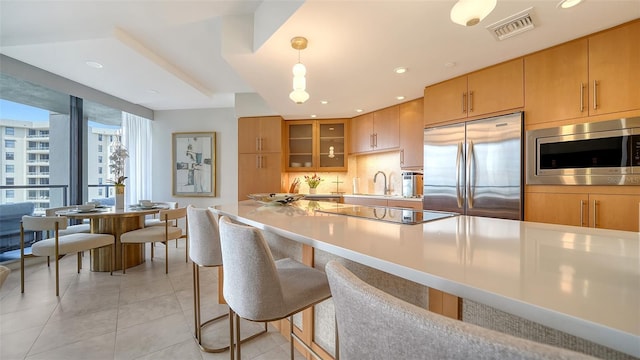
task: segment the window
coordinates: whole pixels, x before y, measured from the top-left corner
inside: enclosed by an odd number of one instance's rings
[[[37,142],[35,141],[29,141],[28,144],[28,148],[31,149],[35,149],[37,146]]]
[[[31,162],[35,162],[36,160],[36,154],[31,153],[29,154],[28,155],[28,161]]]
[[[102,134],[98,134],[98,141],[103,141],[103,135]]]
[[[98,167],[98,174],[102,174],[103,172],[103,168],[102,167]]]
[[[16,130],[12,127],[6,127],[5,130],[5,135],[14,135],[15,131]]]
[[[103,152],[103,146],[102,145],[98,145],[98,152]]]
[[[7,152],[5,155],[5,160],[14,160],[15,158],[15,156],[14,152]]]
[[[37,133],[35,129],[29,129],[28,132],[28,136],[35,136]]]
[[[16,142],[15,140],[5,140],[5,148],[15,148]]]
[[[98,158],[98,163],[103,163],[103,156],[99,155]]]
[[[98,178],[98,184],[101,185],[103,184],[103,178],[99,177],[101,178]]]
[[[48,185],[49,183],[49,178],[41,178],[40,180],[40,184],[43,185]]]
[[[28,199],[36,199],[37,197],[37,191],[35,190],[29,190],[28,193]]]
[[[103,190],[104,189],[100,188],[98,190],[98,196],[102,197],[103,195]]]
[[[40,130],[40,135],[43,136],[48,136],[49,134],[49,130]]]
[[[42,142],[40,146],[41,149],[49,149],[49,142]]]
[[[10,164],[6,164],[8,165],[5,165],[5,172],[8,173],[13,173],[15,172],[15,168],[14,165]]]
[[[14,178],[12,177],[7,177],[5,180],[5,184],[8,185],[14,185]]]
[[[40,160],[44,162],[48,162],[49,160],[49,154],[41,154],[40,156]]]
[[[6,190],[5,193],[6,198],[14,198],[15,196],[15,190]]]
[[[43,173],[47,173],[48,175],[49,171],[49,166],[40,166],[40,172]]]
[[[28,167],[28,174],[35,174],[37,171],[37,167],[32,165],[31,165],[29,166]]]
[[[37,183],[35,178],[29,178],[28,180],[28,184],[31,185],[36,185]]]

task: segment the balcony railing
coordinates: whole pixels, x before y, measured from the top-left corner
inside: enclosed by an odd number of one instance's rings
[[[37,147],[27,147],[27,150],[35,151],[36,150],[49,150],[49,149],[48,145],[47,147],[39,146],[35,146]]]

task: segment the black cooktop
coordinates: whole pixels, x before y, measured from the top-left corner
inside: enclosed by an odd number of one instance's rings
[[[383,221],[401,224],[417,224],[455,216],[460,214],[454,213],[426,210],[417,210],[387,207],[367,206],[340,206],[340,207],[321,209],[316,210],[317,212],[356,217],[367,219]]]

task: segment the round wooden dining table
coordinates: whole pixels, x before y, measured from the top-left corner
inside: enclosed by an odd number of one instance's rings
[[[122,246],[120,240],[120,235],[126,232],[144,227],[145,219],[147,215],[155,214],[166,207],[158,206],[149,209],[136,207],[131,207],[117,210],[113,207],[101,208],[97,208],[91,211],[65,210],[55,213],[60,216],[65,216],[71,219],[90,219],[90,225],[91,233],[101,233],[114,235],[115,239],[115,266],[114,270],[118,270],[122,269]],[[104,247],[91,250],[91,271],[110,271],[111,251],[112,247]],[[145,250],[144,243],[139,244],[132,244],[128,247],[125,261],[127,268],[141,264],[145,261]]]

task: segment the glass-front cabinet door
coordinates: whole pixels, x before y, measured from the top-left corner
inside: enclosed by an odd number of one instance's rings
[[[286,166],[288,171],[308,171],[315,167],[314,158],[314,121],[286,121],[286,127],[288,136],[287,153],[287,162]]]
[[[292,172],[297,171],[303,172],[316,171],[347,171],[347,159],[345,149],[349,148],[346,143],[347,136],[347,119],[329,119],[331,120],[291,121],[286,121],[287,142],[286,157],[286,171]]]
[[[346,171],[347,165],[345,146],[346,132],[346,121],[342,120],[318,120],[318,170],[327,171]]]

